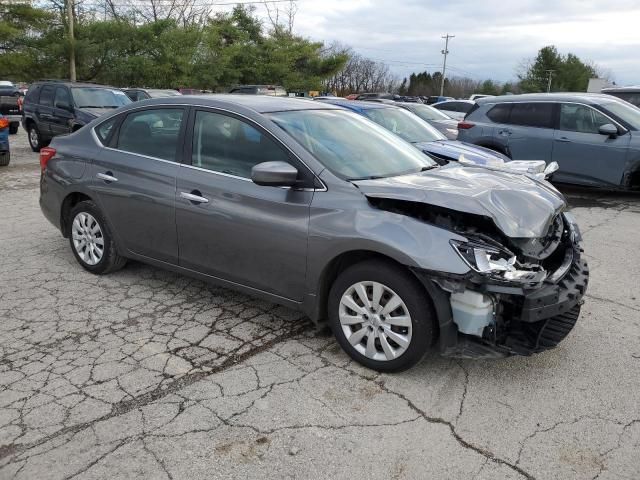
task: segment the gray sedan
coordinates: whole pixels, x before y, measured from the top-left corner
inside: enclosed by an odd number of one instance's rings
[[[440,110],[428,105],[415,103],[397,102],[396,105],[410,111],[422,119],[429,123],[435,128],[443,134],[450,140],[456,140],[458,136],[458,128],[457,130],[458,121],[453,119]]]
[[[41,151],[41,210],[68,240],[78,263],[92,274],[115,272],[131,258],[249,293],[304,311],[315,322],[327,321],[343,349],[358,362],[381,371],[398,371],[412,366],[435,344],[444,355],[471,357],[527,355],[554,347],[568,334],[577,320],[588,277],[578,229],[561,194],[546,182],[531,177],[456,163],[440,166],[404,140],[360,115],[319,102],[262,96],[177,97],[142,101],[112,112],[68,136],[57,137]]]

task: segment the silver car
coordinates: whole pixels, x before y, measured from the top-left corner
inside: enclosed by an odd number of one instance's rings
[[[557,162],[559,169],[551,178],[555,182],[610,188],[640,189],[640,109],[611,95],[595,94],[534,94],[493,97],[477,100],[477,105],[459,125],[459,140],[496,150],[513,158],[524,160],[543,160],[547,162]]]
[[[113,272],[132,259],[246,292],[305,312],[316,323],[328,322],[342,348],[359,363],[381,371],[398,371],[412,366],[432,347],[449,356],[480,357],[528,355],[556,346],[576,323],[589,276],[577,227],[562,196],[550,184],[532,177],[456,163],[440,166],[404,140],[360,115],[320,102],[262,96],[216,96],[159,98],[131,104],[94,121],[71,135],[56,137],[41,153],[41,210],[69,241],[71,250],[82,268],[99,275]]]

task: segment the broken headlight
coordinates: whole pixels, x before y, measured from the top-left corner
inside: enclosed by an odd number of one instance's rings
[[[492,246],[483,244],[462,242],[452,240],[451,244],[456,251],[470,268],[480,273],[495,273],[515,270],[516,257],[508,252]]]

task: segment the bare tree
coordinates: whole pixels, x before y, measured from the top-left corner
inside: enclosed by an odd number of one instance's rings
[[[295,0],[289,0],[282,9],[280,3],[265,1],[264,3],[269,21],[274,32],[278,33],[279,32],[290,35],[292,34],[295,20],[295,16],[298,10],[298,6]]]

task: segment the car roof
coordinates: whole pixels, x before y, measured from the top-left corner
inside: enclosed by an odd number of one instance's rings
[[[457,99],[453,99],[451,100],[447,100],[435,103],[435,104],[432,105],[441,105],[454,102],[459,102],[473,104],[477,102],[475,100],[463,99],[455,100]]]
[[[218,107],[222,103],[230,104],[239,106],[253,110],[259,113],[265,113],[285,111],[308,110],[316,110],[339,109],[325,101],[315,101],[298,98],[280,97],[261,95],[208,94],[203,95],[183,96],[177,96],[160,98],[145,100],[144,104],[151,105],[158,103],[163,104],[171,103]]]
[[[85,87],[114,89],[119,90],[119,88],[107,85],[98,84],[92,83],[79,82],[75,82],[60,80],[41,80],[33,82],[32,86],[37,85],[42,85],[46,84],[53,85],[61,85],[71,87],[80,87],[85,88]]]
[[[596,104],[598,103],[616,101],[611,95],[597,93],[571,92],[565,93],[538,93],[511,95],[505,95],[482,98],[475,100],[480,105],[487,104],[511,102],[538,101],[562,101],[587,103]]]
[[[341,99],[333,100],[334,99],[327,100],[323,100],[317,103],[325,104],[329,104],[349,109],[356,112],[361,112],[365,110],[387,108],[392,108],[396,106],[387,103],[375,102],[362,101]]]
[[[638,86],[615,87],[610,87],[602,89],[602,93],[636,93],[640,92],[640,85],[636,85]]]

